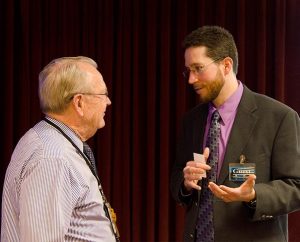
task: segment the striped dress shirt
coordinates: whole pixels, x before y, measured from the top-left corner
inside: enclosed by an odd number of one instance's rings
[[[1,242],[10,242],[24,241],[28,242],[65,241],[100,241],[107,242],[116,241],[111,228],[110,223],[104,212],[102,198],[98,188],[97,181],[84,160],[77,150],[72,145],[61,133],[45,121],[40,121],[21,138],[14,151],[9,165],[7,169],[4,183],[2,201]],[[83,143],[70,128],[55,120],[49,119],[62,129],[82,151]]]

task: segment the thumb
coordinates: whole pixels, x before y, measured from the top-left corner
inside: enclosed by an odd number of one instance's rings
[[[207,146],[204,150],[203,154],[206,160],[208,159],[209,155],[210,152],[208,147]]]
[[[254,174],[250,174],[245,182],[245,185],[247,185],[251,187],[254,187],[255,183],[256,177]]]

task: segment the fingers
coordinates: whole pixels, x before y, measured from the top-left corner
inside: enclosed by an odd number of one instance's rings
[[[225,202],[229,202],[231,201],[231,197],[230,197],[229,193],[228,193],[225,191],[219,188],[221,187],[212,182],[209,182],[208,187],[216,197],[217,197]]]
[[[189,161],[186,163],[186,167],[184,168],[189,167],[201,168],[207,170],[211,169],[211,168],[210,166],[206,164],[193,161]]]
[[[186,180],[184,181],[184,185],[188,191],[191,191],[192,189],[201,190],[201,188],[198,184],[197,186],[197,181],[195,180],[192,181]]]
[[[255,183],[256,176],[254,175],[249,175],[249,176],[245,182],[238,187],[234,188],[222,185],[219,186],[212,182],[210,182],[208,186],[215,196],[221,199],[225,202],[242,201],[247,201],[245,202],[252,200],[256,195],[254,187]]]
[[[252,175],[249,175],[247,179],[244,183],[246,185],[251,186],[249,187],[254,187],[255,183],[256,177],[254,174],[250,174]]]
[[[189,191],[194,188],[195,189],[200,190],[200,188],[197,184],[199,180],[201,180],[203,172],[204,173],[203,169],[202,171],[196,170],[195,169],[190,167],[186,167],[184,170],[184,184],[187,190],[189,190]]]
[[[188,162],[186,167],[183,169],[184,177],[185,179],[190,180],[200,180],[205,173],[206,171],[211,169],[210,166],[209,166],[205,164],[194,162]]]
[[[190,191],[192,189],[200,190],[202,188],[201,187],[197,185],[198,181],[202,179],[204,177],[206,177],[206,171],[210,170],[211,168],[210,166],[204,163],[192,161],[188,161],[186,164],[186,166],[183,170],[184,178],[184,185],[186,188],[186,189]],[[203,153],[205,160],[207,160],[209,155],[209,148],[205,148]]]
[[[188,162],[187,162],[186,166],[183,170],[184,182],[184,184],[187,190],[195,189],[199,190],[201,189],[200,186],[197,185],[198,181],[201,180],[206,171],[210,169],[210,166],[200,163],[194,161],[190,161]]]
[[[226,192],[219,188],[221,187],[216,184],[212,182],[209,182],[208,187],[216,197],[220,198],[224,198],[225,195],[226,197],[227,192]]]
[[[256,197],[256,193],[254,188],[255,184],[256,176],[252,174],[250,175],[249,175],[246,181],[241,185],[241,190],[243,195],[243,200],[247,202],[250,201]]]

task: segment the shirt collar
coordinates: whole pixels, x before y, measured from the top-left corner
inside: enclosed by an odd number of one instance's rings
[[[234,113],[235,113],[241,98],[243,91],[243,86],[239,80],[238,83],[239,84],[237,89],[221,106],[217,109],[220,115],[222,121],[226,126],[226,124],[231,118]],[[209,103],[209,115],[211,116],[212,114],[216,109],[212,103]]]
[[[48,116],[44,117],[49,120],[55,124],[60,128],[61,128],[66,135],[75,143],[75,145],[81,149],[82,152],[83,150],[83,142],[74,131],[74,130],[69,127],[65,124],[55,119]]]

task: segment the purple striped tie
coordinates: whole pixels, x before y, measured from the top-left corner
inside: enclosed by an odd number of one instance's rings
[[[218,157],[218,148],[220,132],[220,122],[219,124],[220,115],[217,110],[212,114],[212,119],[208,133],[207,139],[206,146],[209,147],[210,153],[208,160],[208,164],[211,166],[211,170],[207,174],[207,178],[202,178],[201,193],[199,208],[198,221],[196,226],[197,232],[197,242],[214,242],[213,212],[213,196],[212,192],[208,189],[208,181],[216,182],[217,175]]]

